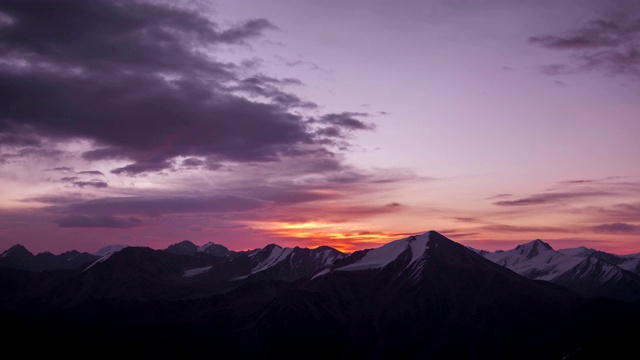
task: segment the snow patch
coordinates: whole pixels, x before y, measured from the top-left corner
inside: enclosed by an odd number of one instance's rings
[[[206,266],[208,267],[204,267],[191,269],[184,271],[183,277],[192,277],[206,272],[211,269],[212,266]]]
[[[93,255],[98,256],[105,256],[121,250],[129,246],[125,245],[122,245],[118,244],[116,245],[110,245],[102,248],[93,254]]]
[[[115,252],[112,252],[107,255],[103,256],[97,260],[93,262],[93,263],[83,270],[83,272],[88,270],[88,269],[92,267],[96,264],[102,262],[103,262],[110,258]]]
[[[412,256],[411,260],[407,267],[423,256],[427,248],[428,240],[428,233],[423,235],[415,236],[390,242],[380,247],[373,249],[366,253],[363,258],[356,262],[337,269],[339,271],[352,271],[370,269],[382,268],[395,260],[404,252],[408,249],[410,249]]]
[[[514,249],[501,252],[491,253],[485,254],[484,257],[498,264],[508,268],[523,276],[539,280],[543,280],[550,281],[560,276],[576,266],[585,259],[583,257],[566,255],[556,251],[539,246],[537,248],[537,254],[531,258],[527,258],[530,248],[525,246],[521,246]]]
[[[262,271],[273,266],[287,258],[294,248],[282,248],[275,246],[271,248],[271,252],[268,258],[261,262],[252,270],[252,274]]]

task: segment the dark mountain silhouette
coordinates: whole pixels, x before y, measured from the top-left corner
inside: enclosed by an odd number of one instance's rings
[[[21,245],[17,244],[0,254],[0,268],[9,268],[36,271],[40,271],[60,269],[74,269],[92,262],[100,257],[87,253],[81,253],[74,250],[65,252],[59,255],[55,255],[49,252],[45,252],[34,255]]]
[[[5,339],[9,344],[27,337],[40,346],[26,349],[25,355],[86,357],[86,349],[92,349],[105,356],[137,356],[168,358],[242,358],[277,359],[290,357],[350,359],[588,359],[604,353],[611,359],[635,348],[626,339],[637,334],[636,326],[640,318],[640,304],[615,299],[586,297],[553,283],[528,279],[435,232],[431,231],[389,243],[377,248],[344,254],[327,247],[314,249],[284,248],[274,245],[229,257],[198,252],[188,255],[137,247],[128,247],[78,269],[35,272],[8,268],[0,269],[0,321],[9,331]]]

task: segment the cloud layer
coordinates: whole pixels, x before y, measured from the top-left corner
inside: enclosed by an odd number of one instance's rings
[[[63,0],[54,3],[47,1],[7,1],[0,3],[0,13],[4,20],[0,32],[0,92],[0,144],[22,147],[43,147],[43,138],[65,141],[80,139],[92,141],[94,148],[83,153],[84,160],[95,161],[113,159],[129,160],[130,164],[110,170],[116,175],[133,175],[171,169],[175,157],[202,157],[212,161],[267,162],[312,153],[319,157],[331,156],[330,145],[354,130],[370,130],[372,126],[357,119],[358,113],[324,114],[316,121],[292,109],[313,109],[316,105],[286,91],[284,87],[300,85],[300,80],[272,78],[259,73],[243,76],[249,70],[245,65],[218,61],[215,56],[217,47],[243,45],[277,27],[264,19],[252,19],[223,30],[215,22],[196,13],[152,3],[132,1],[83,1]]]

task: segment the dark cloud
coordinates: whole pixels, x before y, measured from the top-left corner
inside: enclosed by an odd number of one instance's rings
[[[68,167],[54,167],[56,168],[49,169],[47,170],[52,171],[69,172],[73,170],[72,168]]]
[[[538,226],[516,226],[500,224],[491,225],[483,226],[480,229],[493,232],[521,232],[536,233],[543,232],[564,233],[571,232],[570,229],[554,227]]]
[[[622,222],[637,222],[640,217],[640,203],[625,203],[621,204],[616,204],[611,206],[601,207],[588,207],[582,210],[582,212],[591,215],[596,221],[603,222],[608,221],[613,223]]]
[[[637,4],[614,12],[602,18],[589,22],[574,30],[562,35],[545,35],[529,37],[529,42],[549,49],[569,51],[577,62],[576,66],[570,66],[559,64],[542,67],[543,72],[550,75],[565,74],[577,71],[592,70],[600,70],[612,75],[627,75],[638,76],[640,72],[640,15],[640,8]]]
[[[59,227],[68,228],[126,228],[140,225],[140,220],[133,217],[126,219],[121,219],[109,216],[90,216],[72,215],[59,219],[55,221]]]
[[[276,27],[264,19],[253,19],[224,30],[202,14],[154,3],[110,0],[80,1],[8,1],[0,2],[0,12],[11,20],[0,28],[0,141],[35,146],[44,138],[57,142],[78,139],[90,140],[97,147],[82,154],[86,160],[122,159],[132,163],[112,170],[113,174],[134,175],[171,169],[177,156],[213,158],[218,162],[272,162],[313,152],[316,157],[329,157],[334,153],[325,147],[336,144],[321,140],[316,132],[321,125],[335,126],[345,132],[373,129],[373,125],[358,120],[360,113],[331,114],[320,117],[320,122],[313,123],[291,108],[316,108],[315,104],[282,89],[301,84],[298,80],[289,78],[279,79],[260,74],[246,76],[246,65],[221,62],[213,58],[217,45],[242,45]],[[43,154],[52,149],[41,149]]]
[[[456,229],[445,229],[437,231],[447,236],[448,237],[464,237],[475,236],[479,235],[479,233]]]
[[[482,222],[482,220],[480,218],[476,217],[454,217],[455,220],[462,222],[473,223]]]
[[[387,207],[394,208],[402,206],[401,204],[396,202],[391,202],[393,203],[389,203],[385,205]]]
[[[65,182],[71,183],[75,186],[82,188],[88,187],[99,188],[104,188],[109,187],[107,183],[101,180],[94,179],[88,180],[87,181],[81,180],[78,177],[74,176],[72,177],[64,177],[60,179],[60,181]]]
[[[105,188],[109,186],[106,182],[98,180],[91,180],[89,181],[74,181],[72,182],[74,186],[77,186],[81,188],[87,187],[100,188]]]
[[[41,147],[42,143],[41,139],[32,135],[26,134],[22,134],[18,131],[15,133],[8,133],[0,134],[0,146],[25,147]]]
[[[309,124],[319,124],[321,127],[316,128],[315,135],[327,144],[336,145],[346,149],[349,148],[349,144],[343,140],[348,138],[353,131],[374,130],[375,126],[373,123],[365,122],[357,118],[366,117],[372,116],[368,113],[352,112],[344,112],[340,113],[332,113],[324,115],[316,119],[310,119]]]
[[[610,224],[605,224],[599,225],[594,227],[594,232],[604,234],[640,234],[640,226],[626,223],[612,223]]]
[[[597,183],[601,182],[601,180],[587,179],[580,179],[578,180],[567,180],[558,182],[558,184],[563,185],[573,185],[590,184]]]
[[[195,158],[188,158],[184,160],[183,159],[182,165],[188,167],[196,167],[201,166],[205,164],[205,161]]]
[[[599,191],[593,191],[589,192],[563,192],[547,193],[535,194],[529,197],[512,200],[507,200],[494,202],[495,205],[504,206],[521,206],[534,205],[553,204],[564,203],[568,201],[585,198],[602,196],[613,195],[609,192]]]
[[[366,123],[356,118],[359,117],[366,117],[370,115],[368,113],[346,112],[342,113],[335,113],[323,115],[319,120],[320,123],[327,124],[340,127],[340,128],[350,130],[371,130],[375,128],[374,124],[370,123]]]
[[[104,176],[104,174],[100,171],[79,171],[81,172],[77,172],[77,174],[84,175],[95,175]]]
[[[512,197],[514,195],[507,193],[503,193],[501,194],[497,194],[489,197],[486,199],[500,199]]]
[[[229,43],[241,43],[249,38],[256,37],[262,34],[264,30],[271,29],[279,29],[274,25],[264,19],[252,19],[241,25],[221,32],[216,36],[218,41]]]
[[[291,85],[302,85],[301,80],[289,78],[279,79],[270,77],[262,74],[259,74],[239,81],[234,89],[240,91],[255,95],[264,97],[270,100],[272,104],[278,105],[285,109],[294,108],[300,108],[313,109],[319,106],[312,102],[300,98],[296,95],[289,92],[283,91],[283,87]]]
[[[209,170],[219,170],[223,168],[224,168],[225,165],[224,164],[212,159],[207,159],[205,163],[206,166],[205,167]]]
[[[232,195],[212,195],[210,196],[185,196],[163,197],[114,197],[97,199],[50,208],[52,211],[76,214],[105,215],[139,215],[158,216],[164,214],[213,213],[240,212],[256,209],[265,206],[267,202],[259,199]]]
[[[322,68],[316,63],[310,61],[302,60],[296,60],[290,61],[283,58],[279,56],[276,57],[283,62],[286,66],[291,67],[299,67],[304,68],[310,71],[315,71],[320,72],[327,75],[332,74],[332,70]]]
[[[156,172],[172,168],[173,164],[168,161],[140,161],[135,163],[118,168],[117,168],[110,172],[116,174],[135,175],[147,172]]]

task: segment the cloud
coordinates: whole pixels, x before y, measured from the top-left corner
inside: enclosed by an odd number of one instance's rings
[[[19,130],[14,133],[8,133],[0,134],[0,145],[4,146],[23,147],[41,147],[42,145],[41,140],[38,138],[28,134],[21,134]]]
[[[104,174],[100,171],[79,171],[81,172],[77,172],[77,174],[84,175],[97,175],[104,176]]]
[[[352,130],[372,130],[376,127],[371,123],[366,123],[356,118],[359,117],[366,117],[370,115],[368,113],[348,112],[344,112],[342,113],[335,113],[323,115],[319,120],[320,123],[336,126],[343,129]]]
[[[495,202],[493,204],[501,206],[521,206],[536,205],[551,204],[564,203],[573,200],[585,198],[612,195],[612,193],[603,191],[592,191],[590,192],[563,192],[547,193],[535,194],[531,196],[514,200],[507,200]]]
[[[634,222],[640,219],[640,203],[623,203],[604,207],[596,207],[592,206],[584,209],[581,211],[592,216],[596,221],[603,222],[610,222],[614,223],[627,221],[628,222]]]
[[[46,195],[35,197],[27,198],[20,200],[23,202],[35,202],[54,205],[58,205],[71,204],[87,200],[82,193],[62,193],[60,194],[50,195]]]
[[[602,234],[640,234],[640,226],[626,223],[611,223],[609,224],[605,224],[599,225],[594,227],[594,232]]]
[[[550,49],[570,52],[576,64],[570,66],[562,64],[546,65],[541,68],[542,72],[549,75],[567,74],[579,71],[598,70],[613,75],[628,75],[636,77],[640,74],[640,15],[640,7],[633,5],[625,9],[621,9],[601,18],[589,22],[567,33],[559,35],[545,35],[533,36],[528,39],[530,43]]]
[[[48,170],[53,171],[59,171],[64,173],[72,171],[73,169],[69,167],[56,167]]]
[[[489,197],[486,199],[500,199],[512,197],[513,195],[509,193],[500,193],[502,194],[497,194]]]
[[[182,161],[182,165],[186,167],[196,167],[204,165],[206,162],[200,159],[196,158],[187,158]]]
[[[266,206],[267,202],[259,199],[232,195],[211,195],[209,196],[183,196],[161,197],[154,196],[142,197],[111,197],[92,200],[48,208],[52,211],[80,214],[103,215],[139,215],[158,216],[164,214],[215,213],[242,212],[260,208]]]
[[[559,181],[548,190],[551,191],[565,191],[568,189],[575,189],[580,188],[583,192],[586,189],[590,189],[590,191],[609,191],[623,194],[634,195],[640,194],[640,183],[632,181],[620,181],[627,177],[621,176],[609,176],[607,177],[592,179],[576,179]]]
[[[118,174],[134,175],[147,172],[156,172],[172,168],[172,163],[168,161],[140,161],[135,163],[118,168],[112,170],[111,173]]]
[[[109,216],[92,216],[71,215],[57,220],[55,221],[59,227],[68,228],[126,228],[140,225],[140,220],[133,217],[126,219],[121,219]]]
[[[0,30],[0,140],[9,143],[42,147],[41,140],[48,139],[52,145],[80,139],[92,144],[93,148],[83,153],[83,159],[91,161],[117,159],[131,162],[111,170],[113,174],[130,176],[172,169],[175,157],[214,158],[218,162],[254,163],[259,162],[275,162],[311,153],[318,158],[332,158],[337,143],[317,135],[318,127],[332,126],[341,130],[332,137],[344,137],[354,130],[373,130],[373,125],[356,118],[365,114],[347,112],[323,115],[314,124],[302,113],[290,109],[315,109],[314,103],[285,90],[287,86],[301,86],[298,79],[270,77],[259,73],[246,75],[252,69],[242,62],[238,64],[220,61],[215,57],[218,47],[243,45],[277,27],[264,19],[252,19],[225,29],[201,13],[149,2],[108,0],[82,1],[62,0],[54,2],[44,1],[4,1],[0,3],[0,12],[10,19]],[[42,155],[52,150],[42,148]]]
[[[500,224],[495,224],[493,225],[489,225],[483,226],[479,229],[485,230],[491,232],[506,232],[508,233],[513,232],[517,232],[538,233],[543,232],[562,233],[571,232],[571,229],[553,227],[541,226],[516,226]]]
[[[76,176],[71,176],[73,177],[64,177],[60,179],[60,181],[65,182],[71,183],[75,186],[82,188],[87,187],[100,188],[104,188],[109,187],[107,183],[101,180],[94,179],[88,180],[87,181],[81,180]]]
[[[80,187],[81,188],[87,187],[100,188],[105,188],[109,186],[106,182],[99,180],[91,180],[89,181],[73,181],[72,183],[76,186]]]

